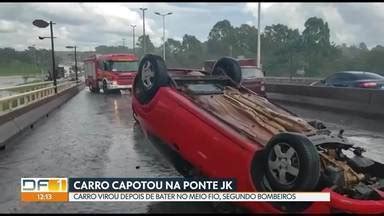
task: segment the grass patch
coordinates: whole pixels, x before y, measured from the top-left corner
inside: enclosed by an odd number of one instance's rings
[[[24,83],[17,84],[16,86],[24,85],[29,84],[37,83],[42,82],[44,82],[44,80],[36,79],[37,80],[28,81]]]
[[[4,63],[0,63],[0,76],[4,76],[23,75],[33,75],[40,74],[40,68],[33,64],[21,62],[17,60],[12,60],[14,61]]]

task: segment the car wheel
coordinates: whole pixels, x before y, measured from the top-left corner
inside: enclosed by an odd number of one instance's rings
[[[90,92],[95,93],[95,91],[92,85],[90,83],[89,88]]]
[[[146,54],[142,59],[139,64],[138,74],[136,76],[134,81],[133,92],[135,96],[139,101],[140,103],[145,104],[149,102],[155,95],[160,87],[169,85],[169,77],[167,72],[167,68],[164,61],[160,56],[150,54]]]
[[[90,92],[95,93],[97,93],[101,90],[98,88],[94,88],[92,84],[89,84],[89,88]]]
[[[318,184],[320,176],[320,161],[318,152],[315,146],[306,137],[299,134],[289,133],[282,133],[273,137],[268,143],[265,150],[264,164],[265,174],[272,191],[313,191]]]
[[[103,81],[103,86],[102,87],[104,94],[106,94],[110,93],[110,90],[108,88],[107,83],[104,79]]]
[[[133,118],[136,123],[138,123],[137,115],[136,112],[133,111],[132,114]]]
[[[112,90],[109,91],[115,94],[121,94],[121,90],[119,89],[114,89]]]
[[[223,57],[217,61],[213,67],[213,69],[212,74],[217,75],[224,74],[231,78],[236,84],[239,84],[240,83],[242,79],[241,72],[241,68],[237,60],[229,57]]]

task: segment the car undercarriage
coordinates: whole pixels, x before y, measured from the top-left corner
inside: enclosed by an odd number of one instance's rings
[[[311,192],[316,191],[331,192],[331,203],[307,202],[272,202],[264,204],[244,203],[246,207],[256,212],[263,211],[259,207],[286,212],[327,212],[331,211],[354,212],[383,212],[384,188],[384,165],[363,156],[364,148],[356,147],[343,135],[344,129],[336,132],[329,130],[321,121],[304,119],[248,89],[241,85],[240,67],[234,59],[224,57],[216,62],[212,72],[188,69],[167,69],[160,56],[148,55],[141,60],[138,75],[135,80],[133,107],[136,117],[149,137],[162,144],[172,163],[181,174],[187,177],[216,177],[229,176],[237,178],[239,182],[239,191],[280,192]],[[163,121],[167,121],[168,127],[163,126]]]
[[[204,109],[242,134],[255,141],[261,144],[266,145],[273,136],[285,132],[299,133],[307,137],[315,145],[320,157],[321,171],[320,179],[317,188],[323,187],[328,187],[337,192],[351,198],[366,200],[384,200],[384,174],[380,171],[384,169],[384,165],[366,158],[362,154],[365,150],[360,147],[356,147],[348,142],[347,138],[343,136],[343,129],[336,136],[319,121],[307,121],[271,103],[264,98],[248,92],[242,92],[235,88],[228,86],[222,86],[218,85],[220,90],[214,94],[206,94],[200,90],[196,92],[191,91],[187,83],[183,88],[187,97]],[[273,159],[276,177],[283,178],[279,175],[285,175],[285,181],[289,181],[289,175],[295,174],[295,171],[289,172],[290,166],[295,168],[293,164],[288,164],[287,172],[281,171],[286,161]],[[349,153],[347,157],[346,151]],[[286,158],[290,160],[293,158]]]

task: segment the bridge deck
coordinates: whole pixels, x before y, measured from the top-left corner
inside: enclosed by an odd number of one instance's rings
[[[131,112],[130,98],[129,94],[115,95],[92,94],[85,89],[44,120],[31,131],[12,141],[4,151],[0,151],[0,212],[36,213],[45,212],[127,212],[131,213],[150,212],[215,212],[210,204],[204,203],[68,203],[20,203],[20,177],[135,177],[180,176],[152,146],[144,141],[143,135],[138,127],[135,127]],[[356,140],[366,142],[366,148],[372,152],[368,155],[383,162],[384,144],[383,146],[384,136],[380,122],[370,122],[354,117],[345,117],[335,114],[324,113],[290,106],[286,107],[308,118],[315,117],[325,120],[334,129],[345,125],[346,133]]]

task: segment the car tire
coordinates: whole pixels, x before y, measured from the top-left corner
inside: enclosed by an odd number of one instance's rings
[[[114,89],[109,91],[112,93],[115,94],[121,94],[121,90],[119,89]]]
[[[105,94],[109,94],[110,93],[110,89],[109,91],[107,83],[104,79],[103,82],[103,86],[102,84],[103,93]]]
[[[141,104],[145,104],[149,103],[156,94],[160,87],[165,86],[169,86],[170,80],[165,62],[160,56],[150,54],[146,54],[141,60],[139,64],[138,74],[136,76],[134,82],[133,91],[134,95],[138,100]]]
[[[241,68],[237,60],[233,58],[228,57],[224,57],[222,58],[221,58],[214,64],[212,72],[213,75],[217,75],[224,74],[231,78],[236,84],[239,84],[241,82],[242,78],[241,72]]]
[[[264,173],[272,191],[313,191],[317,187],[320,177],[320,160],[318,152],[316,148],[310,140],[301,134],[291,133],[281,133],[274,136],[268,143],[265,149],[264,160]]]
[[[89,88],[90,92],[95,93],[99,93],[100,89],[98,88],[94,88],[92,84],[89,84]]]
[[[137,115],[135,111],[133,111],[132,114],[133,120],[134,118],[135,123],[138,123]]]

